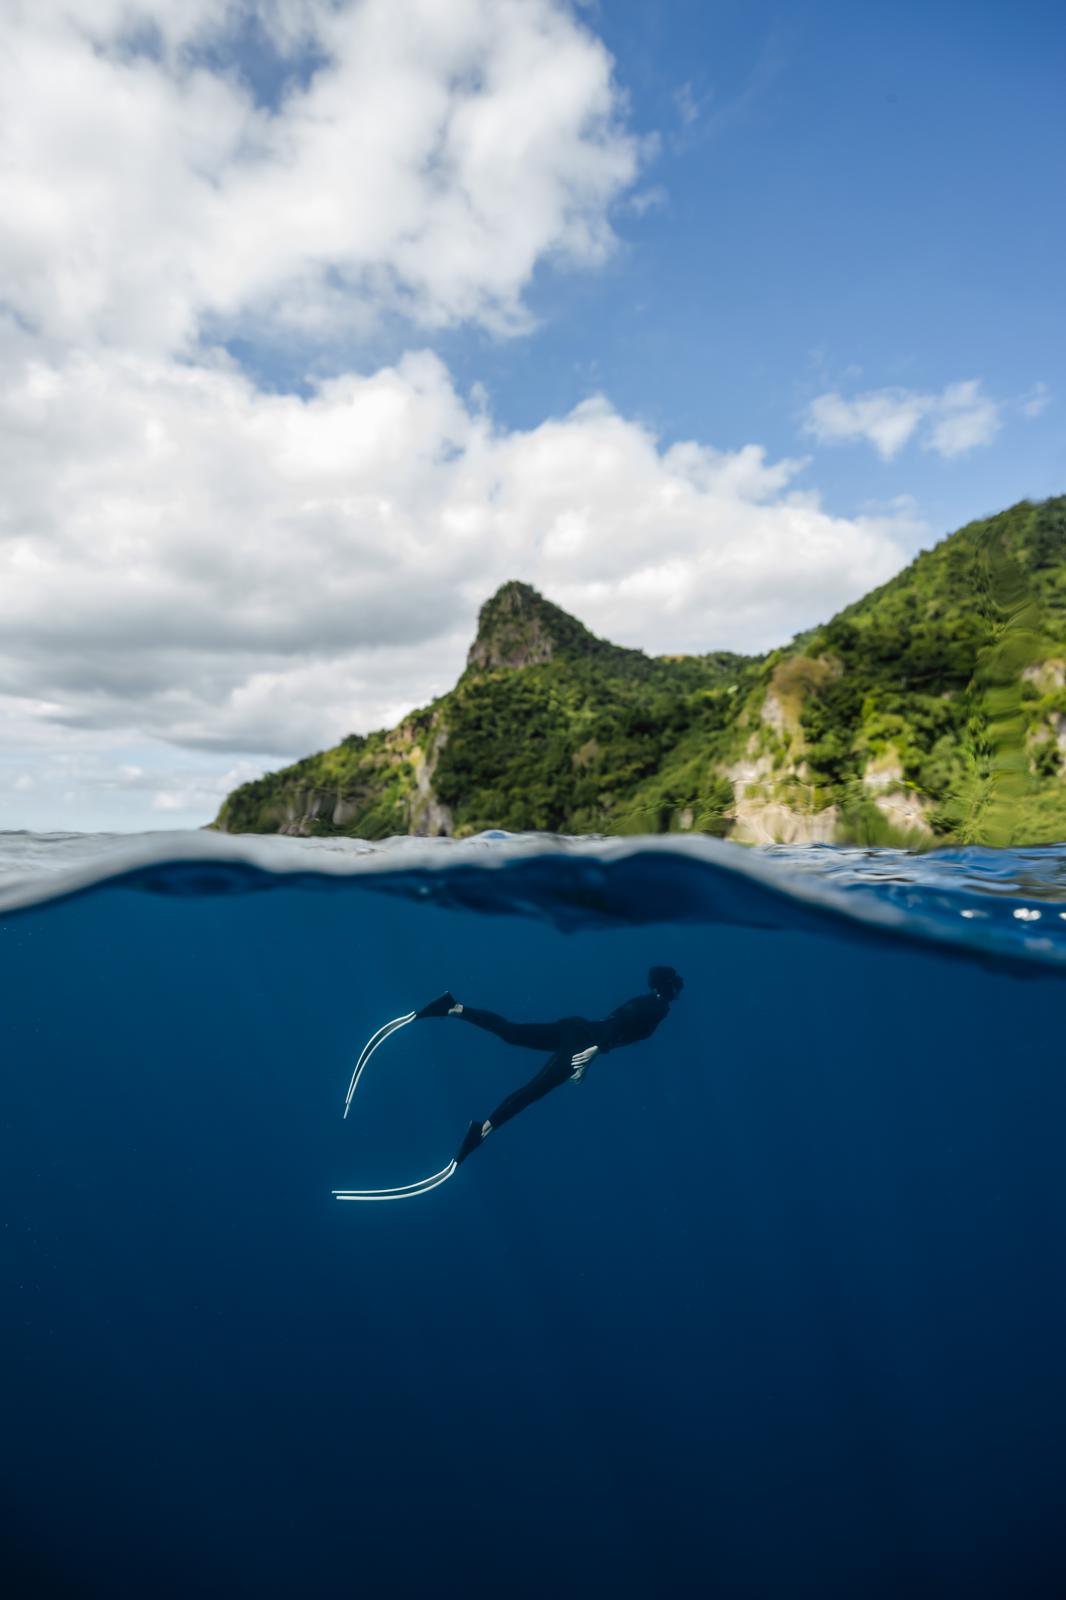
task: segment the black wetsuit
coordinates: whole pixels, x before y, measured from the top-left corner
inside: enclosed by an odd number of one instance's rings
[[[654,992],[628,1000],[600,1022],[574,1016],[547,1023],[514,1023],[491,1011],[465,1006],[460,1018],[495,1035],[507,1043],[532,1049],[553,1052],[544,1067],[529,1081],[504,1099],[487,1120],[496,1128],[573,1076],[572,1055],[593,1045],[598,1046],[601,1053],[640,1041],[650,1036],[668,1013],[669,1003]]]

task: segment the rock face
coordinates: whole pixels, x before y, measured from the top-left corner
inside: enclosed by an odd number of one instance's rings
[[[1066,498],[1018,507],[949,536],[889,583],[784,648],[757,659],[725,654],[652,657],[608,643],[524,582],[508,582],[484,604],[464,672],[453,690],[390,730],[357,737],[235,790],[214,825],[229,830],[361,836],[467,834],[487,828],[576,832],[708,831],[746,842],[1035,842],[1066,837]]]
[[[470,671],[518,670],[550,660],[556,651],[556,644],[547,614],[548,606],[534,590],[525,584],[514,582],[504,586],[481,610],[477,636],[468,653],[467,666]]]
[[[409,803],[408,818],[408,832],[414,836],[425,837],[450,836],[454,831],[454,819],[449,808],[438,799],[433,788],[433,779],[441,753],[447,742],[447,728],[442,722],[432,732],[425,751],[416,746],[412,751],[412,762],[415,773],[415,787]]]
[[[517,670],[546,663],[559,656],[592,656],[617,649],[594,635],[576,619],[546,599],[526,583],[512,581],[502,586],[480,610],[477,635],[468,653],[467,671],[471,673]]]
[[[830,805],[817,811],[802,812],[781,802],[770,801],[758,802],[748,796],[737,803],[734,825],[730,835],[734,842],[759,845],[778,844],[829,844],[836,840],[840,819],[839,808]]]

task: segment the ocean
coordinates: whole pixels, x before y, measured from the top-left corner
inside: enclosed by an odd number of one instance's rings
[[[815,847],[759,852],[693,839],[399,841],[390,845],[166,834],[131,837],[0,835],[0,961],[4,1029],[0,1188],[3,1563],[13,1595],[420,1596],[1061,1596],[1066,1590],[1063,1441],[1066,1424],[1066,1072],[1066,848],[928,853]],[[606,1055],[493,1135],[448,1181],[414,1199],[349,1205],[332,1192],[407,1184],[444,1169],[466,1127],[540,1067],[540,1058],[447,1017],[405,1025],[371,1057],[345,1120],[344,1100],[360,1049],[378,1028],[442,992],[520,1020],[602,1015],[643,988],[651,964],[676,966],[686,987],[652,1038]]]

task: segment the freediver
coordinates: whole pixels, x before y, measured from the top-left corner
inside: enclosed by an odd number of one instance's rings
[[[600,1022],[574,1015],[547,1023],[514,1023],[495,1013],[460,1003],[447,991],[415,1014],[417,1018],[456,1016],[516,1046],[552,1052],[547,1062],[532,1079],[504,1099],[484,1121],[471,1121],[454,1159],[458,1167],[495,1129],[564,1082],[581,1082],[593,1057],[648,1038],[668,1014],[670,1005],[683,988],[683,980],[671,966],[654,966],[648,973],[649,992],[624,1002]]]

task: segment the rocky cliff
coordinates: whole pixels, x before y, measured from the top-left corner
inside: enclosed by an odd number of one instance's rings
[[[1066,498],[1035,504],[1027,503],[953,533],[891,581],[824,625],[759,659],[726,654],[654,658],[607,643],[524,583],[507,583],[483,606],[466,670],[454,689],[389,732],[359,736],[233,792],[214,825],[234,831],[335,832],[375,838],[392,833],[470,833],[487,827],[606,832],[705,830],[747,841],[1034,842],[1066,838]]]

